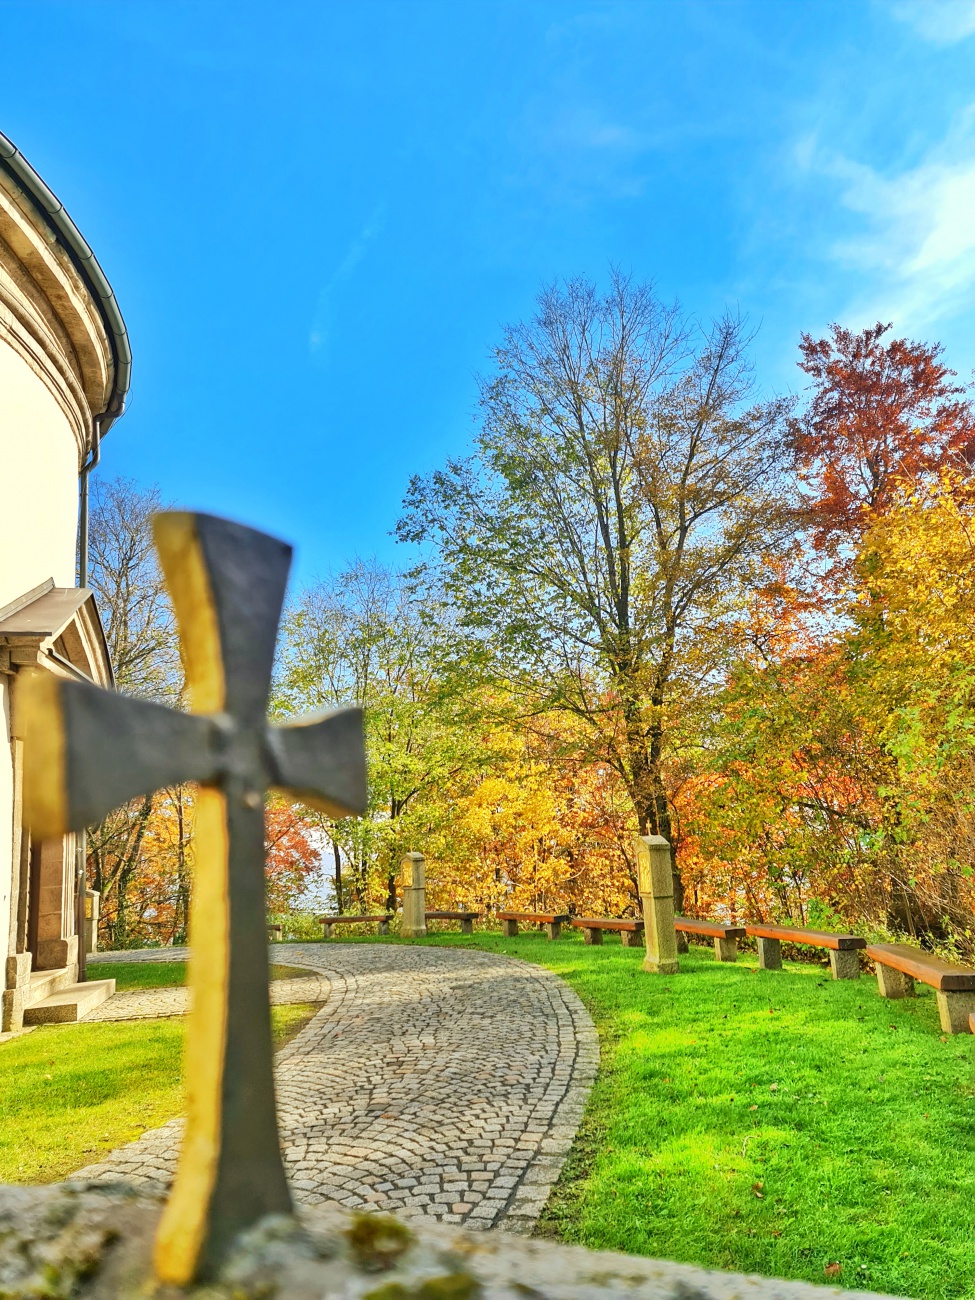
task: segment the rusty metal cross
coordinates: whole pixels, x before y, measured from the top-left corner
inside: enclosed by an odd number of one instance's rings
[[[292,550],[276,539],[210,515],[171,512],[156,516],[155,539],[178,621],[192,713],[182,713],[46,673],[34,673],[20,685],[17,703],[26,729],[24,787],[26,820],[41,839],[91,825],[130,799],[179,781],[200,782],[196,808],[196,861],[190,921],[192,1007],[186,1046],[187,1125],[176,1180],[165,1209],[156,1242],[156,1269],[161,1281],[179,1285],[211,1273],[237,1232],[269,1213],[289,1213],[291,1202],[280,1152],[274,1096],[269,1006],[264,875],[264,802],[267,789],[278,789],[334,816],[362,813],[366,802],[365,758],[361,712],[351,708],[289,726],[268,726],[266,715],[276,637]]]

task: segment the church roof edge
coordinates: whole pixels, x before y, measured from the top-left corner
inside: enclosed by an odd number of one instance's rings
[[[132,360],[127,330],[113,291],[92,250],[70,217],[63,205],[10,140],[0,131],[0,165],[28,195],[58,241],[66,251],[97,305],[111,346],[114,366],[113,387],[105,410],[97,415],[102,436],[123,412],[130,385]]]

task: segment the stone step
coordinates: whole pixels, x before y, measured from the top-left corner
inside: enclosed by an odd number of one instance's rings
[[[115,979],[89,981],[67,985],[25,1009],[24,1024],[31,1025],[76,1022],[115,993]]]
[[[68,967],[45,970],[35,970],[30,973],[29,984],[25,998],[25,1006],[33,1005],[45,999],[52,994],[73,983],[74,971]]]

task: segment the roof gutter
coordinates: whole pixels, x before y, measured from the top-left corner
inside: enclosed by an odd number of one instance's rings
[[[112,289],[94,254],[61,203],[9,139],[0,132],[0,165],[29,196],[59,243],[65,250],[98,306],[112,352],[114,376],[112,389],[105,410],[96,414],[96,424],[100,436],[104,436],[110,426],[123,412],[130,385],[132,359],[127,330]]]

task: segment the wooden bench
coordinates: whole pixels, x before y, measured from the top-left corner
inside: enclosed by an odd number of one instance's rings
[[[858,936],[819,931],[800,927],[791,927],[760,924],[746,924],[746,933],[757,939],[760,968],[771,970],[781,969],[781,945],[783,941],[828,949],[833,979],[858,979],[860,972],[858,950],[865,948],[866,940]]]
[[[745,927],[741,926],[675,916],[675,928],[680,933],[702,936],[713,940],[716,959],[721,962],[735,962],[738,954],[738,941],[746,936]]]
[[[333,928],[337,925],[360,924],[377,924],[377,935],[388,935],[391,916],[387,914],[370,916],[348,915],[319,916],[316,920],[323,925],[325,940],[331,939]]]
[[[460,930],[463,935],[473,935],[473,921],[479,918],[480,912],[460,910],[455,911],[447,910],[425,911],[425,917],[426,921],[435,920],[451,921],[456,920],[460,921]]]
[[[268,941],[281,941],[283,933],[283,925],[275,923],[267,923]]]
[[[502,923],[503,932],[504,936],[509,938],[516,937],[518,933],[518,923],[537,924],[543,927],[549,940],[556,940],[560,938],[562,925],[570,920],[569,914],[502,911],[497,914]]]
[[[585,944],[602,945],[604,932],[620,932],[623,947],[640,947],[643,941],[644,924],[643,920],[629,919],[574,918],[571,922],[572,927],[583,929]]]
[[[955,965],[920,949],[906,944],[867,944],[864,954],[875,963],[880,993],[890,999],[914,996],[914,982],[918,980],[935,988],[942,1030],[947,1034],[975,1031],[975,969]]]

